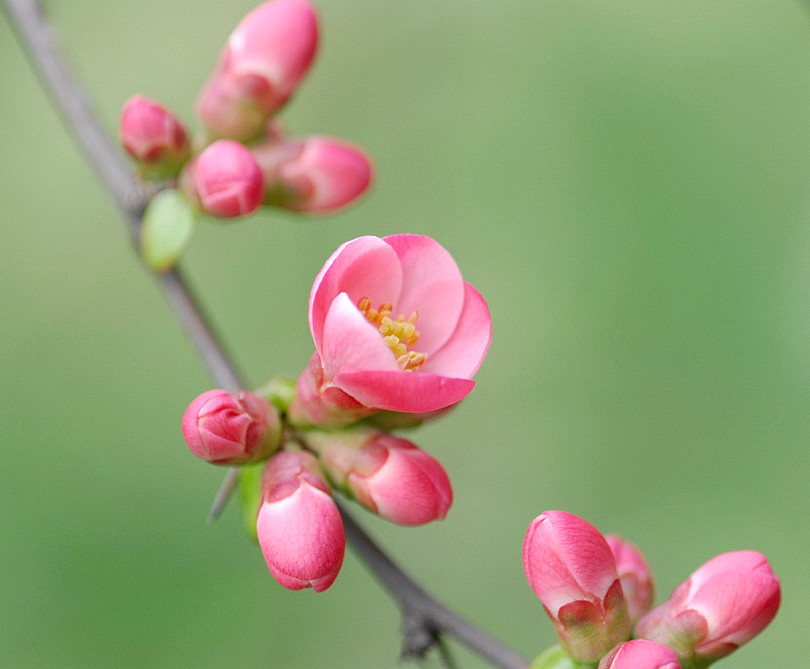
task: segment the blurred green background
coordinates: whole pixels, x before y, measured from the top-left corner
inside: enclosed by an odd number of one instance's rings
[[[526,525],[544,509],[566,509],[641,545],[657,574],[659,602],[698,565],[719,552],[751,547],[767,554],[783,583],[783,608],[768,631],[720,665],[742,669],[804,666],[810,653],[806,602],[810,601],[810,485],[810,8],[789,0],[440,1],[317,0],[324,38],[315,68],[283,116],[291,133],[331,133],[365,146],[377,162],[377,187],[361,205],[338,216],[311,221],[272,211],[229,226],[204,221],[183,264],[232,352],[253,384],[278,373],[297,374],[312,352],[305,307],[312,279],[333,248],[358,234],[424,233],[441,241],[491,305],[495,337],[474,393],[448,418],[411,434],[447,466],[457,495],[445,522],[418,529],[392,527],[360,511],[358,517],[416,578],[447,603],[528,657],[554,642],[553,632],[522,573],[520,554]],[[137,262],[118,214],[46,100],[5,20],[0,22],[0,250],[0,421],[3,437],[0,558],[0,665],[14,667],[91,666],[396,667],[399,644],[399,612],[350,551],[340,577],[326,594],[286,592],[271,579],[259,551],[244,537],[235,505],[212,527],[203,521],[223,472],[192,459],[180,438],[179,419],[189,400],[212,385],[154,283]],[[67,55],[111,134],[123,100],[137,92],[162,100],[193,124],[192,103],[223,42],[252,2],[110,2],[77,0],[47,3]],[[453,644],[460,667],[485,664]]]

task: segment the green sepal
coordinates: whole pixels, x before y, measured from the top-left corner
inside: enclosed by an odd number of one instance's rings
[[[239,496],[244,526],[249,538],[258,544],[257,527],[257,517],[261,501],[262,492],[261,485],[262,473],[267,461],[257,463],[240,467],[238,482],[239,486]]]
[[[275,406],[278,411],[285,415],[294,400],[296,391],[296,381],[290,378],[279,376],[271,379],[258,388],[254,390],[254,393],[266,399]]]
[[[574,660],[569,656],[558,646],[554,646],[547,649],[533,660],[529,669],[592,669],[596,667],[596,664],[586,663],[581,663]]]
[[[148,204],[144,214],[140,237],[142,259],[149,268],[157,272],[165,272],[174,267],[190,241],[196,220],[196,212],[190,203],[175,189],[166,189],[157,193]]]

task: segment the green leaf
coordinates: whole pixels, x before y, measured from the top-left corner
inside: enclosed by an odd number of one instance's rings
[[[156,194],[147,207],[144,215],[140,241],[142,258],[147,266],[155,272],[164,272],[170,270],[177,262],[190,241],[196,220],[196,214],[192,207],[180,194],[176,189],[166,189]]]
[[[263,469],[266,465],[266,460],[255,464],[242,466],[239,472],[239,495],[244,525],[249,538],[258,544],[256,521],[261,500],[261,481]]]
[[[531,664],[529,669],[589,669],[595,667],[595,664],[583,663],[577,662],[567,655],[563,651],[559,646],[554,646],[541,653]]]

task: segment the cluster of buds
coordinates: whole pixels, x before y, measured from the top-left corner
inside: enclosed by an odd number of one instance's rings
[[[653,577],[645,558],[635,546],[617,536],[603,536],[594,526],[574,515],[559,511],[547,511],[531,522],[524,541],[523,564],[527,580],[556,628],[560,646],[545,652],[533,662],[532,669],[560,669],[573,666],[596,667],[600,669],[703,669],[738,648],[762,631],[774,617],[780,604],[780,585],[765,556],[753,551],[739,551],[720,554],[697,569],[687,580],[676,588],[667,601],[653,610]]]
[[[142,177],[159,180],[169,188],[177,188],[189,210],[226,220],[251,214],[263,205],[311,214],[333,213],[358,199],[367,190],[372,178],[372,162],[361,149],[345,141],[324,135],[289,137],[276,116],[296,90],[313,62],[319,40],[317,15],[307,0],[274,0],[258,6],[244,18],[230,36],[214,70],[200,92],[195,110],[205,130],[192,142],[182,121],[160,103],[137,94],[123,105],[118,132],[123,146],[137,164]],[[188,242],[188,235],[175,232],[176,207],[171,209],[171,219],[161,215],[146,216],[142,237],[143,257],[153,269],[164,270],[172,267]]]
[[[316,279],[310,296],[309,317],[316,350],[297,382],[276,380],[253,393],[230,394],[221,390],[208,391],[191,402],[183,418],[183,437],[193,454],[213,464],[243,466],[243,499],[248,517],[271,573],[282,586],[292,589],[312,588],[319,592],[332,585],[342,564],[345,544],[341,515],[331,493],[335,490],[386,520],[403,525],[418,525],[445,518],[454,497],[448,475],[437,460],[411,442],[390,433],[396,428],[413,426],[448,411],[473,389],[472,377],[486,355],[492,334],[487,305],[474,288],[464,281],[452,256],[432,238],[416,235],[397,235],[384,238],[362,237],[343,244],[328,260]]]

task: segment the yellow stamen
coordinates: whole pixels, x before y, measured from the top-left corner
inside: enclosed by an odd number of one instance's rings
[[[375,311],[369,298],[365,297],[358,301],[357,307],[369,322],[377,326],[385,342],[389,347],[396,358],[398,366],[404,371],[414,371],[422,367],[427,360],[427,354],[408,349],[418,342],[419,332],[414,326],[419,314],[414,310],[407,319],[401,313],[396,320],[391,318],[393,306],[389,303],[383,303]]]

